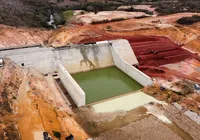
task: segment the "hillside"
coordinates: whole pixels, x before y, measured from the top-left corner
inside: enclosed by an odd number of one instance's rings
[[[173,0],[175,1],[154,0],[154,2],[149,2],[149,0],[138,1],[132,0],[120,0],[114,1],[110,0],[106,1],[94,0],[0,0],[0,24],[3,24],[13,26],[39,27],[48,27],[47,23],[50,19],[50,15],[57,12],[58,18],[62,20],[61,16],[63,11],[72,9],[73,10],[82,10],[99,12],[100,11],[112,11],[117,10],[119,6],[127,5],[144,4],[152,5],[160,15],[164,15],[183,12],[200,12],[200,0]],[[146,10],[131,8],[133,9],[127,9],[127,11],[132,12],[147,12]],[[64,22],[58,22],[59,24]]]
[[[50,12],[50,4],[45,0],[0,0],[0,24],[4,24],[14,26],[18,26],[37,27],[44,27],[48,19]]]

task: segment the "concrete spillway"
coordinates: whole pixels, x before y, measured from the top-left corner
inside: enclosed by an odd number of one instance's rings
[[[81,45],[71,45],[70,47],[54,48],[45,48],[37,46],[30,48],[13,49],[3,50],[0,51],[0,58],[9,58],[19,66],[26,68],[34,68],[39,71],[43,73],[57,73],[60,80],[75,103],[78,107],[86,105],[86,104],[106,99],[115,96],[139,89],[131,86],[127,87],[131,82],[127,84],[127,77],[125,81],[123,81],[125,76],[122,73],[126,74],[126,76],[132,79],[132,83],[134,80],[138,83],[143,86],[147,86],[152,84],[151,78],[146,75],[132,66],[139,64],[132,49],[128,41],[126,40],[115,40],[113,41],[109,41],[97,42],[93,44]],[[98,83],[98,78],[95,87],[98,87],[99,83],[108,83],[109,87],[112,87],[113,91],[115,90],[115,92],[108,90],[107,94],[101,94],[96,93],[96,90],[92,92],[85,93],[83,86],[83,90],[78,83],[74,80],[71,74],[79,73],[96,69],[100,69],[113,66],[116,66],[118,71],[115,70],[109,73],[112,78],[109,78],[109,75],[103,76],[105,80]],[[93,97],[93,95],[97,96],[102,95],[96,99]],[[97,91],[102,91],[103,87],[104,86],[99,86],[102,88]],[[99,77],[94,75],[90,77],[92,77]],[[103,78],[100,75],[99,79]],[[86,95],[91,94],[92,96],[88,96]],[[92,78],[87,81],[91,80],[92,82]],[[115,78],[119,78],[118,80]],[[118,83],[121,82],[121,84]]]
[[[128,76],[123,72],[117,68],[115,67],[110,67],[108,68],[101,69],[85,72],[72,75],[72,76],[75,80],[80,86],[84,91],[86,95],[86,104],[88,104],[103,100],[116,96],[122,95],[122,94],[130,92],[141,89],[142,87],[141,85],[134,80]]]

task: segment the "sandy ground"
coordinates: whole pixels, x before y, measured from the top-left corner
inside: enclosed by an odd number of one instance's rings
[[[152,5],[132,5],[130,6],[122,6],[118,7],[118,10],[122,10],[131,8],[131,7],[135,9],[140,10],[140,9],[143,10],[147,10],[148,11],[153,12],[154,15],[158,15],[157,14],[155,10],[157,8],[150,6]]]
[[[78,20],[85,24],[89,24],[93,22],[107,20],[111,21],[113,19],[118,19],[122,18],[125,19],[129,19],[142,16],[151,16],[142,12],[133,12],[117,11],[102,11],[104,12],[99,12],[96,14],[92,12],[93,13],[89,13],[82,15],[80,15],[76,17],[77,19]]]
[[[184,75],[189,76],[194,79],[199,79],[200,81],[200,62],[198,60],[194,59],[189,59],[182,61],[178,63],[169,64],[162,66],[167,68],[169,69],[180,73]]]

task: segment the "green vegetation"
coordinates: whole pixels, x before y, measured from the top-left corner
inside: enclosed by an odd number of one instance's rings
[[[64,6],[60,6],[59,2],[60,3],[65,0],[56,0],[58,5],[50,3],[48,0],[15,0],[12,2],[4,0],[0,2],[0,23],[12,26],[21,26],[36,27],[40,27],[51,28],[48,24],[51,15],[53,14],[55,23],[53,24],[59,25],[63,25],[66,21],[70,20],[73,15],[73,10],[84,10],[79,14],[83,14],[86,12],[91,11],[97,13],[100,11],[108,11],[117,10],[119,6],[125,5],[129,6],[130,5],[138,5],[144,3],[152,5],[152,7],[156,7],[156,11],[161,15],[165,15],[182,12],[200,12],[199,4],[200,6],[200,0],[180,0],[176,1],[158,0],[125,0],[107,1],[89,2],[77,0],[70,0],[76,2],[76,4],[71,4]],[[131,8],[126,11],[133,11],[144,12],[148,14],[154,14],[149,10]],[[103,22],[108,22],[107,20]]]
[[[107,19],[99,21],[92,21],[91,24],[100,24],[104,23],[113,22],[125,20],[124,18],[115,18],[117,19],[113,19],[109,20]]]
[[[81,11],[80,14],[81,15],[85,14],[85,12],[83,11]]]
[[[70,6],[67,8],[70,10],[84,10],[88,12],[93,12],[98,13],[98,11],[108,11],[117,10],[118,7],[124,4],[122,3],[114,3],[113,1],[113,4],[110,0],[110,2],[86,2],[81,4]]]
[[[200,7],[199,9],[200,1],[198,0],[181,0],[181,1],[179,0],[178,2],[168,1],[161,1],[154,4],[157,8],[156,7],[156,12],[157,12],[161,15],[166,15],[175,13],[192,12],[200,12]]]
[[[111,30],[112,29],[111,25],[107,25],[106,29],[109,30]]]
[[[68,11],[64,11],[63,14],[63,18],[66,22],[72,17],[74,12],[71,10],[66,10]]]
[[[150,15],[153,15],[153,12],[151,11],[146,10],[142,9],[136,9],[132,7],[125,9],[122,11],[135,12],[143,12]]]
[[[192,23],[200,22],[200,16],[196,15],[191,16],[193,17],[184,17],[178,20],[177,21],[178,24],[189,25],[194,24]]]
[[[49,2],[45,0],[16,0],[12,1],[8,0],[1,0],[0,3],[0,24],[3,24],[13,26],[17,26],[36,27],[46,27],[47,25],[48,20],[50,16],[50,12],[51,6]]]
[[[56,138],[61,139],[61,133],[56,131],[52,131],[54,135]]]
[[[48,28],[49,26],[47,22],[48,22],[48,16],[45,15],[41,13],[40,13],[34,17],[39,21],[39,24],[43,27]]]
[[[60,2],[64,2],[64,0],[57,0],[58,4]]]
[[[150,16],[141,15],[143,16],[135,17],[135,19],[140,19],[145,18]]]

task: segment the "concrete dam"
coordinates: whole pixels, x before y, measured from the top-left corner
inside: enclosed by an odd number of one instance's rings
[[[46,48],[38,46],[28,48],[10,49],[0,51],[0,58],[8,58],[21,67],[28,68],[33,68],[45,74],[56,74],[57,76],[68,93],[78,107],[84,106],[90,104],[94,104],[98,102],[106,101],[119,96],[124,96],[128,93],[133,92],[139,90],[144,86],[152,85],[152,81],[151,78],[139,70],[132,66],[138,64],[136,57],[128,41],[121,39],[120,40],[106,41],[98,42],[90,44],[84,45],[71,45],[70,47],[54,48]]]

